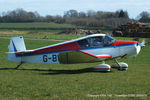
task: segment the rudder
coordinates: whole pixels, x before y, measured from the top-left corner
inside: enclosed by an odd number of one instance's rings
[[[9,48],[8,59],[10,61],[21,62],[21,57],[17,57],[15,53],[17,52],[26,51],[26,49],[23,37],[21,36],[19,37],[12,37],[10,41],[10,43],[8,47]]]

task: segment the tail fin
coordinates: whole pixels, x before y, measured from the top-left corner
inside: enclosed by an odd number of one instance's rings
[[[8,48],[9,48],[9,52],[15,52],[26,51],[26,46],[25,48],[24,40],[22,36],[18,37],[12,37],[10,41],[10,44]]]
[[[12,37],[10,41],[10,45],[7,47],[9,48],[8,59],[10,61],[21,62],[21,57],[17,57],[15,53],[17,52],[26,51],[26,46],[25,48],[24,40],[22,36],[18,37]]]

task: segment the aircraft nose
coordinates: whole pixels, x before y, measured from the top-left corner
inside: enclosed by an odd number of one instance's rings
[[[129,58],[130,57],[136,57],[139,53],[141,49],[141,47],[138,42],[134,47],[135,48],[131,50]]]
[[[138,42],[136,48],[136,55],[134,56],[138,55],[141,49],[141,48],[145,46],[145,42],[144,39],[142,43]]]
[[[137,43],[136,50],[136,55],[138,55],[141,49],[141,46],[138,44]]]

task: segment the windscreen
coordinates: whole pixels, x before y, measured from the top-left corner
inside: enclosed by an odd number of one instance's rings
[[[115,42],[116,40],[111,37],[112,36],[107,35],[105,36],[98,36],[92,37],[85,39],[77,41],[78,45],[79,43],[80,48],[84,48],[95,47],[102,47],[109,46]]]
[[[107,46],[111,45],[112,44],[116,41],[115,39],[108,35],[106,35],[104,39],[104,45]]]

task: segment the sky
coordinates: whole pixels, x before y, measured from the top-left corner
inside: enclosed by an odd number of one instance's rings
[[[40,15],[44,16],[49,15],[63,15],[65,11],[67,11],[71,9],[77,10],[79,13],[80,11],[87,12],[88,10],[101,11],[105,11],[114,12],[118,10],[122,9],[128,12],[130,18],[136,18],[142,11],[146,11],[150,12],[150,0],[0,0],[0,13],[14,10],[18,8],[21,8],[27,11],[37,11]]]

